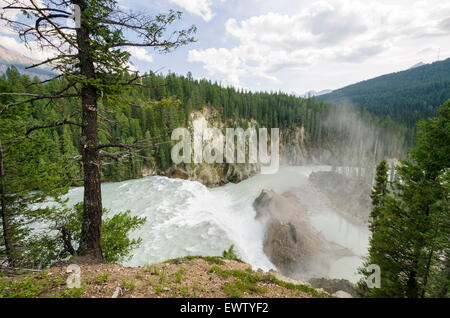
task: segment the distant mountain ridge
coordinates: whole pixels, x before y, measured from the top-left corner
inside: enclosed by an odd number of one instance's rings
[[[331,90],[328,89],[319,91],[312,90],[307,92],[301,96],[300,97],[308,98],[309,97],[319,96],[330,93],[333,91]]]
[[[426,65],[425,63],[421,62],[418,63],[409,68],[410,69],[412,69]]]
[[[37,76],[40,80],[45,80],[55,76],[55,72],[47,68],[43,67],[38,67],[31,69],[26,69],[26,67],[34,64],[39,63],[39,61],[31,59],[16,51],[11,50],[4,47],[0,45],[0,74],[4,74],[9,66],[14,66],[18,69],[20,73],[25,74],[31,77]]]

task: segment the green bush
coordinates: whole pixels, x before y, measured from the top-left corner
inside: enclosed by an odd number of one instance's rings
[[[83,203],[79,202],[73,208],[55,209],[51,209],[48,214],[42,217],[41,222],[47,228],[53,230],[49,233],[43,234],[36,234],[29,243],[27,251],[25,255],[27,265],[36,268],[45,268],[58,261],[64,260],[77,255],[77,250],[80,241],[83,207]],[[109,263],[116,263],[124,261],[131,257],[131,251],[139,246],[142,242],[142,238],[130,238],[130,233],[139,228],[146,222],[146,218],[131,216],[131,211],[119,212],[109,218],[110,210],[103,208],[103,217],[101,233],[101,241],[105,260]]]
[[[234,244],[232,244],[229,248],[228,250],[224,250],[222,254],[223,258],[228,259],[235,260],[239,260],[238,256],[237,255],[234,250]]]

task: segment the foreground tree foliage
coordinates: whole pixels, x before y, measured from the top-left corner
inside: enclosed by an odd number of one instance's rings
[[[33,121],[33,113],[27,105],[15,108],[0,117],[0,215],[2,223],[2,232],[0,238],[0,264],[12,267],[41,269],[59,261],[75,255],[80,242],[83,207],[82,202],[73,208],[67,208],[62,197],[66,193],[71,180],[66,177],[67,169],[73,167],[73,153],[69,152],[64,157],[55,149],[68,147],[66,142],[50,131],[41,130],[27,138],[27,125]],[[115,263],[126,260],[132,250],[140,244],[141,239],[129,239],[130,233],[145,223],[145,219],[131,216],[129,211],[115,214],[109,218],[109,210],[103,209],[102,243],[105,261]],[[8,83],[0,80],[1,92],[19,90],[31,83],[27,78],[21,75],[14,69],[9,69],[6,75],[9,79]],[[11,102],[10,96],[0,96],[1,103]],[[43,105],[33,104],[37,108]]]
[[[69,207],[48,209],[45,213],[41,213],[41,219],[42,225],[35,235],[32,246],[29,250],[29,260],[35,264],[40,268],[44,268],[58,261],[64,260],[70,257],[77,256],[77,248],[80,244],[82,219],[83,215],[83,203],[80,202],[70,208]],[[130,252],[141,244],[142,238],[130,238],[130,234],[145,224],[146,218],[131,216],[131,211],[120,212],[110,216],[111,211],[107,209],[103,208],[103,218],[101,234],[101,240],[105,261],[109,263],[119,263],[128,260],[131,256]]]
[[[101,101],[105,105],[118,102],[125,89],[133,85],[137,85],[142,78],[137,72],[134,76],[129,66],[130,55],[124,48],[134,46],[155,48],[161,52],[167,52],[193,41],[192,34],[197,30],[193,27],[179,31],[168,32],[167,29],[172,23],[181,18],[181,12],[171,12],[154,16],[123,11],[115,0],[75,0],[71,1],[59,0],[38,1],[32,0],[6,0],[7,5],[3,9],[1,19],[12,27],[25,42],[36,41],[43,49],[54,53],[54,56],[30,68],[45,64],[58,72],[57,78],[64,78],[63,88],[48,95],[32,94],[26,91],[8,94],[18,100],[3,106],[0,110],[0,117],[18,106],[44,99],[50,105],[56,100],[73,98],[81,100],[80,121],[73,121],[69,113],[61,122],[43,123],[28,130],[27,135],[39,129],[69,125],[81,128],[81,134],[79,144],[83,163],[84,207],[80,244],[78,250],[79,255],[87,255],[100,262],[104,260],[101,243],[101,219],[102,213],[101,182],[101,172],[102,158],[118,159],[131,154],[133,149],[141,149],[149,146],[150,140],[124,144],[112,140],[103,144],[98,143],[100,108]],[[73,17],[69,4],[74,6],[77,23],[72,27],[67,27],[67,21]],[[22,19],[11,20],[8,15],[11,11],[23,13]],[[112,154],[105,150],[119,147],[125,152]]]
[[[42,214],[46,212],[47,208],[40,208],[39,204],[47,200],[57,201],[62,194],[66,193],[68,188],[62,177],[63,173],[61,158],[53,158],[51,149],[54,145],[52,138],[43,132],[38,133],[32,138],[26,138],[26,123],[30,117],[27,107],[13,109],[0,117],[0,215],[2,223],[2,234],[0,238],[0,264],[4,262],[11,266],[29,266],[28,255],[33,243],[33,236],[29,225],[39,219]],[[21,81],[21,75],[8,69],[7,76],[11,79],[10,84],[20,89]],[[12,91],[12,87],[2,82],[0,86],[2,91]],[[1,103],[7,103],[11,101],[11,96],[0,96]]]
[[[419,123],[417,146],[411,150],[411,161],[403,161],[401,166],[395,167],[399,178],[390,184],[392,195],[386,191],[387,169],[384,161],[377,168],[377,182],[372,195],[373,208],[370,227],[373,232],[370,242],[369,257],[365,265],[376,264],[381,267],[381,288],[368,288],[365,279],[361,280],[359,285],[364,295],[371,297],[449,297],[450,277],[449,257],[450,253],[450,208],[449,204],[450,156],[450,100],[439,109],[439,116]],[[363,268],[359,271],[367,278],[370,274]]]

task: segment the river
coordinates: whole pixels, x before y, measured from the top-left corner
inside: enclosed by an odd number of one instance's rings
[[[308,176],[312,171],[331,170],[329,166],[298,166],[280,168],[278,173],[270,175],[257,175],[237,184],[228,184],[222,187],[210,189],[198,182],[155,176],[115,183],[106,183],[102,184],[103,206],[115,212],[129,210],[134,215],[147,218],[146,224],[132,235],[143,239],[142,245],[133,252],[133,256],[122,265],[129,266],[142,266],[188,255],[197,255],[210,256],[219,255],[232,244],[243,261],[251,264],[253,268],[267,270],[275,268],[263,252],[263,240],[264,232],[263,225],[255,219],[256,212],[251,205],[262,189],[270,189],[280,194],[295,188],[308,188]],[[323,276],[334,278],[343,278],[356,282],[358,277],[355,273],[367,251],[369,233],[367,227],[355,224],[321,203],[320,197],[316,197],[314,193],[304,191],[304,195],[299,195],[300,201],[309,209],[312,225],[329,240],[351,249],[357,255],[336,260]],[[75,203],[82,200],[83,188],[72,188],[68,194],[69,203]]]

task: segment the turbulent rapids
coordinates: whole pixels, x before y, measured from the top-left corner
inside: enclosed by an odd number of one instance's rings
[[[219,255],[233,243],[241,259],[258,269],[268,270],[275,268],[263,251],[264,231],[264,224],[255,218],[256,214],[253,203],[263,189],[269,189],[280,194],[292,190],[308,211],[311,223],[327,240],[351,251],[353,255],[336,257],[328,268],[317,268],[308,273],[298,273],[311,277],[343,278],[354,282],[358,279],[355,272],[367,250],[369,233],[367,227],[355,223],[336,212],[322,201],[320,193],[311,189],[308,179],[309,174],[314,171],[331,170],[326,166],[300,166],[282,168],[275,175],[258,175],[236,184],[228,184],[222,187],[210,189],[197,182],[156,176],[116,183],[106,183],[102,185],[103,205],[114,212],[131,210],[132,215],[147,217],[147,223],[138,231],[132,234],[143,239],[142,245],[133,252],[133,257],[123,265],[130,266],[141,266],[188,255]],[[67,194],[72,204],[82,200],[83,188],[74,188]]]

